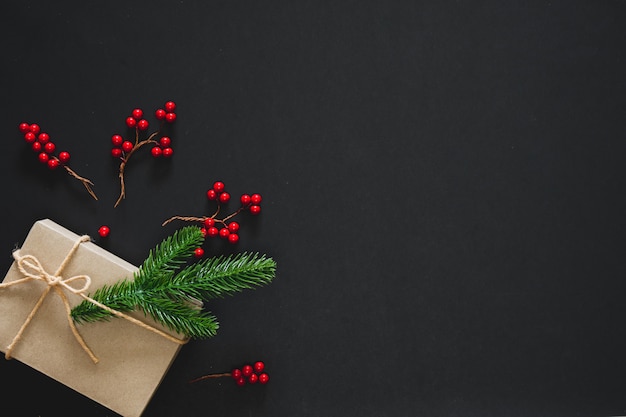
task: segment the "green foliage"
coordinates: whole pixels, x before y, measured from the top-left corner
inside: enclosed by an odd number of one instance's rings
[[[178,230],[154,248],[135,274],[132,280],[126,279],[109,286],[100,287],[91,297],[97,301],[117,311],[124,312],[138,310],[169,328],[192,338],[207,338],[215,335],[218,328],[218,322],[215,316],[199,306],[199,301],[230,295],[246,289],[252,289],[270,283],[275,275],[276,265],[273,259],[254,253],[243,253],[206,259],[192,263],[188,262],[195,248],[201,245],[204,238],[199,227],[189,226]],[[86,300],[72,309],[71,315],[77,323],[90,322],[110,319],[113,315]]]

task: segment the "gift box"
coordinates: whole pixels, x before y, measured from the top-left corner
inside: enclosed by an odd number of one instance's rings
[[[0,350],[5,353],[67,386],[123,416],[132,417],[141,415],[185,341],[183,337],[164,328],[139,312],[128,313],[129,319],[115,317],[110,320],[76,325],[78,333],[74,334],[66,307],[73,307],[83,301],[81,294],[88,295],[104,284],[112,284],[122,279],[131,279],[137,268],[93,243],[49,220],[45,219],[35,222],[4,279],[0,293]],[[32,279],[29,275],[47,277],[46,279]]]

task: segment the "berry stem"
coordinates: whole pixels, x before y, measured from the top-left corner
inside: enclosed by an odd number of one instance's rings
[[[159,134],[160,130],[158,130],[153,133],[146,139],[142,141],[139,141],[139,129],[135,128],[136,132],[135,145],[131,151],[121,158],[121,162],[119,168],[119,172],[118,176],[120,180],[120,194],[114,206],[116,208],[125,197],[125,181],[124,176],[125,168],[131,156],[139,149],[143,146],[150,144],[157,144],[158,142],[152,139]]]
[[[189,383],[193,383],[208,379],[215,378],[226,377],[230,377],[233,375],[230,373],[221,373],[217,374],[212,374],[206,375],[190,380]]]
[[[96,200],[98,200],[98,199],[95,193],[92,188],[93,184],[93,182],[86,178],[79,175],[73,170],[68,166],[64,164],[61,165],[65,168],[64,169],[68,172],[68,174],[82,182],[82,183],[90,195]]]

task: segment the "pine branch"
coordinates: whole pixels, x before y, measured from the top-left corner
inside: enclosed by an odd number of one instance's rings
[[[131,280],[123,280],[109,286],[100,287],[91,297],[115,310],[122,312],[138,310],[172,330],[193,338],[206,338],[215,335],[218,327],[217,319],[210,312],[201,310],[194,302],[233,294],[246,289],[252,289],[270,283],[275,276],[276,264],[272,259],[263,255],[247,253],[206,259],[187,266],[176,272],[187,260],[204,239],[198,227],[190,226],[179,230],[165,240],[152,251]],[[78,323],[110,319],[112,314],[85,300],[72,310],[72,317]]]

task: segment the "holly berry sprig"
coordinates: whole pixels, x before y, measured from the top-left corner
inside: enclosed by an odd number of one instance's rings
[[[133,109],[130,116],[125,119],[125,123],[128,128],[134,130],[134,140],[126,140],[121,134],[114,134],[111,139],[112,145],[111,155],[115,158],[119,158],[121,161],[119,166],[120,194],[114,206],[117,207],[126,195],[124,174],[126,166],[131,156],[142,147],[148,145],[154,145],[151,149],[151,154],[155,159],[160,157],[169,158],[173,156],[173,150],[171,146],[171,138],[168,136],[161,136],[158,140],[156,139],[160,134],[165,123],[172,124],[176,119],[176,104],[172,101],[168,101],[164,104],[164,108],[160,108],[155,111],[155,117],[160,123],[159,128],[154,132],[145,137],[143,132],[147,131],[149,127],[149,122],[144,117],[144,113],[142,109],[138,108]]]
[[[55,155],[57,149],[56,145],[51,139],[49,134],[42,131],[39,125],[35,123],[30,124],[25,122],[21,122],[18,127],[19,131],[24,135],[24,139],[34,152],[38,155],[38,159],[42,164],[46,164],[50,170],[55,170],[59,167],[63,167],[69,175],[82,182],[89,194],[96,200],[99,200],[92,188],[94,184],[92,181],[79,175],[69,167],[70,155],[68,151],[62,151]]]
[[[228,203],[231,199],[231,195],[225,190],[225,184],[221,181],[216,181],[206,194],[208,200],[217,202],[217,206],[216,210],[212,215],[199,217],[191,216],[173,216],[162,223],[162,227],[175,220],[199,222],[201,230],[205,237],[219,237],[226,240],[232,244],[238,244],[240,224],[232,219],[243,211],[248,211],[253,215],[260,215],[262,198],[261,194],[256,193],[252,194],[242,194],[239,200],[241,204],[239,208],[226,216],[222,218],[218,218],[222,205]],[[204,253],[203,248],[197,248],[195,253],[196,257],[202,257]]]
[[[269,382],[269,375],[265,370],[265,365],[263,361],[258,361],[253,364],[245,364],[240,368],[236,368],[229,372],[204,375],[200,377],[191,380],[189,383],[193,383],[208,379],[227,377],[231,377],[239,387],[248,384],[257,384],[255,383],[266,384]]]

